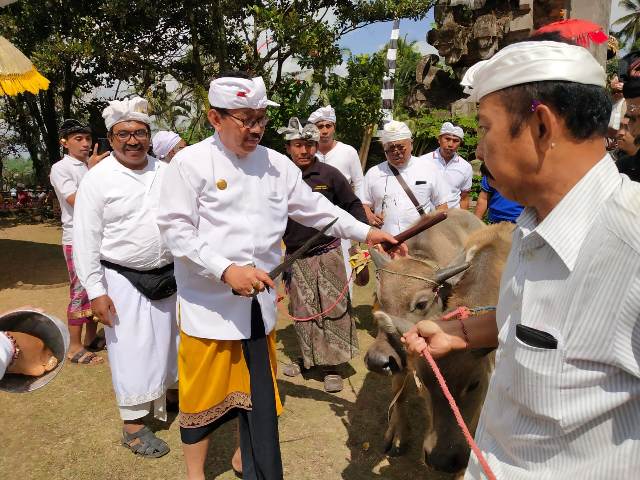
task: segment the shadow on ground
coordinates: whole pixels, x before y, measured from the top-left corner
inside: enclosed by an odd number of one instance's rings
[[[15,287],[17,282],[33,285],[50,285],[68,282],[69,279],[61,246],[47,243],[37,243],[28,241],[7,239],[0,239],[0,289]]]

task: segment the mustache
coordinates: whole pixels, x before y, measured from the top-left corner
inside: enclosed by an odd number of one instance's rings
[[[126,144],[128,145],[124,145],[123,151],[139,151],[143,149],[143,148],[142,144],[130,145]]]

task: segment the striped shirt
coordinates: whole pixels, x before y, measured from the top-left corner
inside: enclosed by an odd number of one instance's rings
[[[499,480],[592,479],[627,479],[640,477],[640,209],[640,185],[619,174],[608,154],[579,181],[542,222],[537,223],[535,211],[527,207],[518,219],[511,251],[503,274],[497,311],[498,342],[496,365],[476,433],[476,440]],[[557,348],[538,348],[516,336],[518,323],[545,332],[557,338]],[[472,454],[465,479],[483,478]]]

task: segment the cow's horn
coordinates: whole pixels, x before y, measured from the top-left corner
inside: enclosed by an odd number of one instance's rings
[[[377,269],[383,268],[392,260],[385,254],[381,254],[378,250],[374,248],[370,248],[369,251],[372,259]]]
[[[465,263],[451,267],[447,267],[442,269],[437,272],[434,279],[438,284],[442,283],[452,277],[464,271],[470,267],[472,263],[466,262]]]

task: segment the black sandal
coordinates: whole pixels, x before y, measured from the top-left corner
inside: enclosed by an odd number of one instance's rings
[[[148,458],[159,458],[169,453],[170,449],[166,442],[157,437],[146,425],[141,429],[134,433],[128,433],[123,430],[122,444],[136,454]],[[136,439],[141,440],[137,443],[134,443]]]

